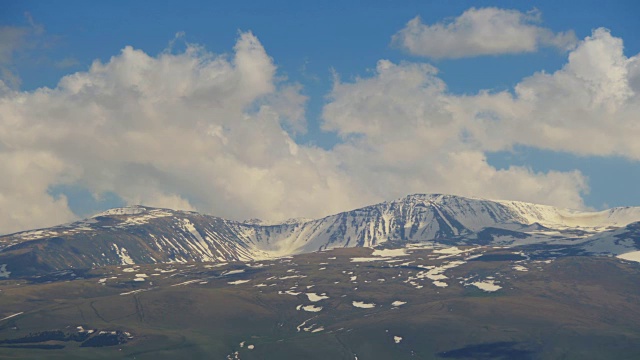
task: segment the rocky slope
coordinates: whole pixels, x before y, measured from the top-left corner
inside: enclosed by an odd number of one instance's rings
[[[291,220],[278,224],[265,225],[257,220],[239,222],[197,213],[137,206],[110,210],[79,222],[0,237],[0,263],[6,269],[0,276],[19,275],[71,268],[93,268],[107,265],[183,262],[221,262],[257,260],[343,247],[371,247],[390,242],[397,246],[418,242],[434,242],[452,245],[488,245],[513,246],[545,243],[573,247],[576,253],[612,254],[616,255],[640,249],[639,232],[640,208],[617,208],[599,212],[583,212],[521,202],[484,200],[447,195],[430,195],[418,194],[314,220]]]

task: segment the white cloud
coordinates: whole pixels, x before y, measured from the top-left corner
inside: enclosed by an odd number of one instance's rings
[[[463,97],[449,93],[433,65],[379,61],[373,75],[347,82],[336,80],[323,112],[323,129],[336,131],[343,140],[330,151],[296,143],[289,133],[305,131],[304,98],[299,85],[278,80],[276,67],[254,35],[242,32],[231,55],[213,55],[194,45],[179,53],[165,52],[154,57],[128,46],[106,63],[95,62],[88,71],[68,75],[54,88],[23,92],[7,90],[0,96],[0,169],[0,233],[64,222],[73,218],[64,197],[54,198],[47,191],[59,184],[79,184],[98,194],[112,191],[130,204],[191,209],[235,219],[251,218],[278,219],[301,216],[316,217],[418,192],[434,192],[529,201],[568,207],[584,207],[581,195],[588,190],[587,181],[579,172],[535,172],[522,166],[499,170],[486,163],[486,152],[509,149],[518,144],[588,155],[617,154],[636,159],[640,158],[638,115],[640,75],[639,57],[624,57],[621,41],[600,28],[577,45],[565,66],[554,74],[537,73],[521,81],[513,92],[481,92]]]
[[[530,201],[568,207],[584,207],[581,196],[589,190],[585,178],[578,171],[537,173],[520,166],[498,171],[485,162],[485,152],[511,149],[518,144],[582,155],[599,156],[617,155],[640,161],[640,126],[636,118],[640,111],[640,56],[625,57],[622,40],[614,37],[605,29],[595,29],[592,35],[581,41],[569,55],[567,64],[560,70],[552,74],[540,72],[522,80],[511,93],[482,91],[473,95],[461,96],[448,93],[435,68],[427,64],[379,62],[375,75],[348,83],[337,81],[331,94],[331,102],[324,108],[325,129],[335,131],[346,141],[334,151],[357,182],[367,183],[374,194],[387,198],[409,192],[440,192]]]
[[[462,195],[521,200],[571,207],[584,207],[580,194],[588,190],[585,178],[578,172],[563,173],[559,172],[537,173],[525,168],[515,167],[500,171],[486,163],[484,144],[469,139],[465,129],[476,120],[464,115],[457,109],[468,100],[445,93],[445,84],[436,77],[436,70],[429,65],[406,63],[397,65],[384,60],[379,62],[375,76],[350,83],[336,83],[331,94],[331,102],[324,108],[325,129],[335,131],[347,141],[333,151],[357,183],[365,184],[376,198],[391,198],[414,192],[450,193]]]
[[[279,83],[275,78],[276,66],[252,33],[241,33],[232,55],[214,56],[198,46],[188,45],[185,52],[176,54],[166,53],[153,57],[128,46],[106,63],[95,61],[88,72],[79,72],[63,78],[55,89],[42,88],[31,92],[7,91],[0,99],[0,166],[4,172],[0,186],[4,206],[0,206],[0,232],[4,233],[31,227],[48,225],[73,218],[63,198],[56,200],[47,194],[48,187],[63,184],[79,184],[98,194],[112,191],[129,203],[197,210],[233,218],[260,217],[271,219],[299,215],[318,215],[343,209],[359,192],[347,188],[344,174],[337,170],[334,159],[324,150],[296,145],[282,125],[304,132],[304,105],[306,101],[295,84]]]
[[[551,30],[536,25],[540,22],[540,13],[536,11],[524,13],[518,11],[495,8],[471,8],[452,21],[429,25],[423,24],[419,17],[410,20],[405,27],[392,37],[392,43],[404,49],[413,54],[433,58],[457,58],[501,54],[511,54],[536,51],[540,46],[549,46],[568,51],[576,41],[575,34],[571,31],[554,34]]]
[[[458,117],[472,119],[465,127],[473,140],[479,142],[484,149],[491,150],[509,149],[514,143],[558,151],[564,151],[582,155],[595,155],[602,156],[617,155],[640,161],[640,128],[636,117],[640,110],[640,73],[639,68],[640,56],[625,57],[622,40],[614,37],[605,29],[595,29],[592,35],[580,42],[575,50],[570,53],[568,62],[563,68],[552,74],[541,72],[524,79],[516,86],[513,94],[508,92],[493,93],[483,92],[474,96],[454,98]]]
[[[0,179],[0,233],[7,233],[21,229],[51,226],[66,222],[74,218],[73,213],[69,210],[65,196],[54,198],[46,192],[51,183],[62,180],[65,173],[74,170],[50,153],[44,151],[21,149],[9,149],[3,146],[4,142],[0,141],[0,166],[3,175]]]

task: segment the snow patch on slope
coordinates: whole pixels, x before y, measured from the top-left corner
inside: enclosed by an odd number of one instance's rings
[[[378,256],[387,258],[407,256],[408,254],[406,249],[401,248],[399,249],[376,249],[372,252],[371,256]]]
[[[374,303],[366,303],[362,301],[352,301],[352,305],[355,307],[367,309],[372,308],[373,308],[377,305]]]
[[[7,264],[3,264],[1,265],[0,266],[0,278],[9,278],[11,272],[7,271]]]
[[[495,280],[489,279],[487,280],[474,282],[470,284],[486,292],[494,292],[502,288],[502,287],[496,284],[495,285]]]
[[[310,305],[305,305],[307,306],[302,306],[301,309],[308,312],[318,312],[322,310],[324,308],[320,306]]]
[[[313,302],[317,302],[326,299],[330,298],[324,294],[317,295],[319,294],[316,293],[306,293],[305,295],[308,297],[309,301]]]
[[[135,263],[131,257],[129,255],[127,249],[123,247],[119,248],[114,242],[112,245],[114,249],[119,257],[122,265],[134,265]]]
[[[616,257],[625,260],[637,262],[640,262],[640,251],[633,251],[635,252],[631,252],[619,255]]]

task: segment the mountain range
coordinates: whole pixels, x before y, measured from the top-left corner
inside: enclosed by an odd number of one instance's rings
[[[49,228],[21,232],[0,237],[0,264],[5,269],[0,276],[20,276],[73,268],[94,268],[103,266],[164,263],[254,261],[339,248],[358,247],[403,247],[409,244],[426,243],[450,246],[483,245],[516,247],[520,246],[545,245],[548,249],[576,255],[592,255],[613,256],[632,253],[640,249],[640,207],[623,207],[595,212],[573,210],[516,201],[498,201],[437,194],[415,194],[399,199],[316,219],[294,219],[269,225],[259,220],[233,221],[200,213],[138,206],[111,209],[84,220]]]
[[[207,358],[235,360],[268,359],[343,359],[348,360],[425,359],[640,359],[640,221],[640,208],[628,207],[595,212],[571,210],[521,202],[478,199],[455,196],[418,194],[317,219],[293,219],[274,224],[258,220],[233,221],[199,213],[137,206],[112,209],[77,222],[0,237],[0,359],[144,359]]]

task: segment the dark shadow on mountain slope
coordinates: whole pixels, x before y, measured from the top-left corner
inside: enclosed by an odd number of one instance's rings
[[[474,241],[475,244],[482,245],[488,245],[492,243],[496,238],[501,236],[506,237],[510,237],[516,239],[525,239],[532,236],[526,233],[499,228],[490,227],[486,227],[477,233],[477,240]]]
[[[0,346],[1,347],[5,348],[22,349],[30,349],[51,350],[55,350],[64,349],[66,345],[54,344],[33,344],[29,345],[4,345]]]
[[[495,342],[482,344],[471,345],[461,348],[438,353],[436,355],[442,358],[457,359],[504,360],[526,360],[533,359],[534,352],[525,348],[521,343],[515,342]]]
[[[516,254],[510,253],[498,253],[494,254],[485,254],[480,256],[476,258],[471,259],[468,261],[485,261],[489,262],[496,261],[516,261],[523,260],[527,259],[527,257],[517,253]]]

